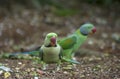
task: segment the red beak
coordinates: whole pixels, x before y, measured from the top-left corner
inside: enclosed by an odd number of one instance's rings
[[[92,30],[93,34],[94,33],[96,32],[96,28],[94,27]]]
[[[56,45],[56,37],[53,37],[49,40],[51,41],[51,45],[54,46]]]

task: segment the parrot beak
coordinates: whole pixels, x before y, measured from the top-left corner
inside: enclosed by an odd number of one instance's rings
[[[96,28],[94,27],[90,33],[91,35],[95,33],[96,32]]]
[[[56,44],[56,37],[53,36],[50,40],[51,47],[52,45],[54,47]]]
[[[96,32],[96,28],[94,27],[92,30],[93,34],[94,33]]]

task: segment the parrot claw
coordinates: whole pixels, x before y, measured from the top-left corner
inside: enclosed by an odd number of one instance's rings
[[[41,68],[43,69],[41,70],[46,70],[46,66]]]
[[[45,70],[48,68],[46,68],[47,64],[43,62],[41,62],[42,66],[43,67],[40,69]]]
[[[59,65],[56,70],[57,71],[61,70],[60,69]]]
[[[61,61],[59,61],[57,65],[57,67],[56,71],[59,71],[61,66]]]

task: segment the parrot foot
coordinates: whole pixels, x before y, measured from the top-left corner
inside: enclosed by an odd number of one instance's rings
[[[60,69],[59,65],[56,70],[57,71],[61,70]]]
[[[43,69],[41,70],[46,70],[46,66],[41,68]]]
[[[42,63],[42,68],[40,69],[44,70],[48,69],[46,68],[47,64],[43,62]]]
[[[59,71],[61,66],[61,62],[60,60],[57,64],[56,72],[57,71]]]

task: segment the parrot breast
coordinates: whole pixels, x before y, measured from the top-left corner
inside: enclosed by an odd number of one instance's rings
[[[61,49],[62,48],[58,45],[55,47],[48,47],[42,46],[43,52],[43,61],[47,63],[55,63],[59,61],[59,56]]]

